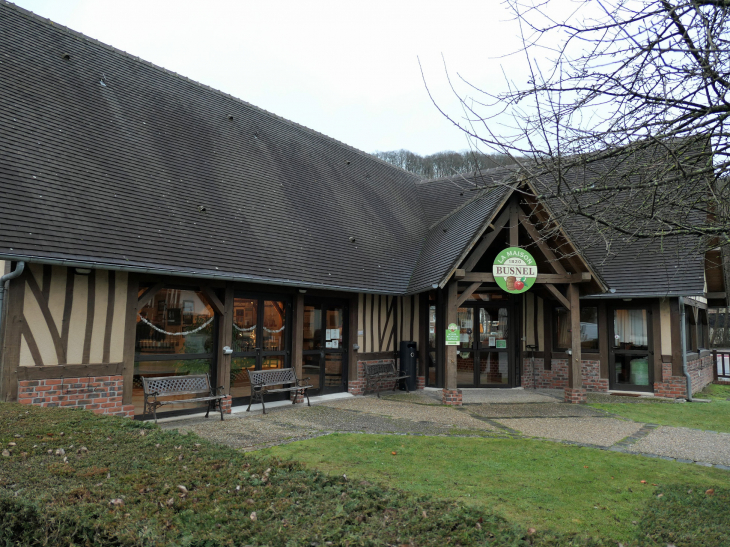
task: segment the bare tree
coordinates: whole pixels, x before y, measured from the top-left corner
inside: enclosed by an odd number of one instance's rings
[[[730,244],[730,185],[725,184],[730,166],[728,132],[730,73],[730,0],[602,0],[574,3],[575,11],[565,22],[551,19],[557,0],[506,0],[522,30],[523,48],[530,70],[530,79],[524,87],[508,81],[504,93],[493,94],[470,85],[465,75],[450,81],[463,111],[457,116],[440,107],[440,111],[479,145],[497,153],[511,155],[521,167],[520,175],[552,208],[555,223],[580,216],[609,245],[612,240],[690,236],[700,251]]]

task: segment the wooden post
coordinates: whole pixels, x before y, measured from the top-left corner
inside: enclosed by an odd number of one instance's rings
[[[230,394],[230,375],[232,358],[231,354],[227,355],[223,352],[223,346],[232,347],[233,336],[234,294],[233,283],[227,281],[226,285],[223,305],[223,313],[219,321],[216,385],[214,387],[224,386],[224,394]]]
[[[123,383],[122,405],[126,405],[133,404],[133,384],[135,353],[136,335],[137,317],[139,309],[138,300],[139,284],[137,274],[131,272],[128,276],[127,295],[123,352],[123,367],[122,371]],[[74,275],[74,269],[69,267],[67,275]]]
[[[26,276],[30,274],[27,265],[25,272],[19,277],[8,282],[9,286],[5,294],[6,315],[4,319],[2,347],[2,354],[0,360],[2,371],[0,387],[2,391],[0,395],[0,400],[13,402],[17,400],[17,378],[20,356],[22,330],[25,319],[23,314],[26,283]]]
[[[358,371],[357,367],[358,357],[358,351],[355,351],[353,346],[358,343],[359,309],[359,296],[356,292],[350,295],[349,306],[349,324],[347,345],[347,351],[348,363],[343,363],[343,367],[348,367],[347,372],[347,378],[348,382],[358,380]],[[301,320],[303,325],[304,310],[302,304]],[[303,347],[303,328],[302,326],[301,343]]]
[[[457,388],[457,346],[446,346],[446,360],[444,389],[450,391],[455,391]],[[452,280],[448,286],[447,300],[446,305],[446,326],[457,321],[457,308],[456,303],[458,295],[458,281]]]
[[[569,378],[565,396],[566,402],[578,403],[585,402],[585,391],[582,386],[581,355],[580,324],[580,314],[579,291],[577,283],[568,285],[568,296],[570,303],[571,335],[571,353],[568,369]]]
[[[291,366],[293,367],[298,378],[302,378],[303,366],[303,357],[302,353],[303,349],[304,319],[304,294],[296,294],[293,303],[292,338],[292,345]]]

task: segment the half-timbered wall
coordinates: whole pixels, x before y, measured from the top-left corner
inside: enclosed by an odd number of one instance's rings
[[[93,269],[89,275],[79,275],[71,268],[30,264],[22,278],[24,285],[19,362],[20,367],[63,365],[117,363],[123,360],[128,273]]]
[[[419,342],[419,299],[417,295],[400,297],[383,295],[359,294],[357,343],[360,353],[371,353],[392,352],[398,350],[400,341],[405,340]]]

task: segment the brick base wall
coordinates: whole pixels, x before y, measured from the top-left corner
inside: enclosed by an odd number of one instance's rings
[[[564,389],[568,387],[568,361],[563,359],[553,359],[551,370],[544,370],[544,359],[540,358],[533,359],[535,363],[534,380],[531,362],[530,358],[524,358],[523,363],[522,387],[527,388],[558,389]],[[583,388],[590,392],[607,392],[609,388],[609,379],[600,377],[600,360],[582,360],[581,365]]]
[[[134,418],[134,406],[122,404],[123,384],[122,376],[111,376],[36,380],[22,380],[18,382],[18,402],[22,404],[30,404],[45,407],[64,407],[83,408],[92,411],[97,414],[103,414]]]
[[[586,396],[587,390],[583,388],[565,388],[564,393],[564,402],[569,403],[576,404],[585,403],[587,398]]]
[[[443,389],[442,394],[442,404],[446,405],[455,406],[462,406],[462,391],[459,389],[455,390],[451,390]]]
[[[662,381],[654,383],[654,391],[656,396],[671,398],[687,398],[687,385],[685,375],[672,376],[672,363],[662,363]],[[687,362],[687,369],[690,375],[693,395],[701,391],[709,384],[713,382],[713,366],[716,366],[713,360],[712,352],[709,354]]]
[[[426,380],[425,376],[417,376],[417,384],[416,388],[417,390],[421,390],[425,389]]]

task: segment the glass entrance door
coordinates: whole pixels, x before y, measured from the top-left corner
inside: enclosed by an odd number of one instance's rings
[[[611,342],[609,356],[610,389],[632,391],[653,391],[653,351],[651,351],[651,321],[649,321],[650,311],[644,308],[635,308],[631,309],[613,309],[612,331],[609,338]]]
[[[235,404],[247,404],[251,393],[247,370],[263,370],[289,367],[289,352],[290,342],[288,316],[289,303],[282,300],[240,296],[236,295],[234,299],[234,315],[233,320],[231,374],[231,395]],[[283,398],[287,396],[285,391]]]
[[[326,301],[309,301],[305,301],[303,328],[303,378],[309,378],[308,382],[314,387],[309,390],[310,395],[315,395],[345,391],[347,382],[348,310],[344,304]]]
[[[473,306],[458,308],[457,320],[461,330],[459,347],[457,349],[457,383],[459,387],[512,387],[514,380],[514,374],[510,365],[514,360],[512,356],[513,341],[509,326],[510,307],[505,304],[489,304],[479,303]]]

